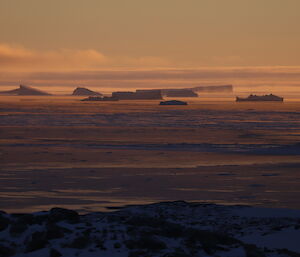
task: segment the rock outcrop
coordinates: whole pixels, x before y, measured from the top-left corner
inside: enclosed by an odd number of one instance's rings
[[[253,208],[248,206],[228,206],[200,203],[189,203],[181,201],[157,203],[148,205],[130,206],[109,212],[99,212],[80,215],[76,212],[71,210],[56,208],[49,211],[30,214],[12,214],[0,213],[0,217],[5,218],[6,228],[0,232],[0,256],[6,257],[21,256],[44,256],[48,257],[71,256],[87,256],[94,257],[98,256],[141,257],[151,256],[156,257],[167,257],[214,256],[231,257],[235,256],[244,257],[248,256],[265,257],[284,257],[299,256],[300,248],[299,244],[300,230],[299,220],[300,216],[299,210]],[[22,224],[23,228],[16,233],[11,228],[17,224]]]

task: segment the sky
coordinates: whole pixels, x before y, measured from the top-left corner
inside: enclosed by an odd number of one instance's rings
[[[57,72],[119,70],[188,69],[214,68],[218,70],[228,67],[249,67],[253,70],[257,67],[276,68],[281,67],[285,70],[290,68],[300,67],[300,35],[299,31],[300,19],[300,0],[147,0],[50,0],[0,0],[0,86],[6,83],[2,78],[13,72]]]

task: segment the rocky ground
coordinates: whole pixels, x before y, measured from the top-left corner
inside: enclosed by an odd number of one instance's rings
[[[211,204],[177,202],[165,202],[147,205],[130,206],[108,212],[97,212],[81,215],[72,210],[54,208],[49,211],[27,214],[8,214],[1,211],[0,218],[0,256],[44,256],[48,257],[71,256],[103,256],[138,257],[143,256],[172,257],[204,256],[253,257],[286,256],[293,257],[300,256],[300,211],[294,210],[257,208],[245,206],[227,206]]]

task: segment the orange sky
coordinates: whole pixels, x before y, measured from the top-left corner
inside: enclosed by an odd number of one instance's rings
[[[23,70],[35,71],[40,70],[91,70],[107,68],[167,67],[239,66],[274,66],[278,65],[291,66],[300,65],[300,35],[299,31],[300,19],[300,0],[290,0],[181,0],[112,0],[108,1],[100,0],[53,0],[49,1],[39,0],[0,0],[0,70],[18,71]]]
[[[300,35],[299,31],[300,19],[300,0],[294,0],[129,0],[25,0],[0,0],[0,89],[14,87],[21,83],[37,86],[62,87],[85,86],[109,88],[139,88],[196,86],[200,84],[233,84],[237,86],[271,86],[300,88]],[[124,77],[124,71],[130,72]]]

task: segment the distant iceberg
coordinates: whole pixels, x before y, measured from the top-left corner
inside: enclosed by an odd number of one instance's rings
[[[169,101],[164,101],[160,102],[160,105],[187,105],[187,102],[175,100],[171,100]]]
[[[93,91],[89,89],[82,87],[78,87],[73,91],[72,95],[77,96],[102,96],[102,94],[98,92]]]
[[[245,101],[281,101],[281,102],[285,99],[282,97],[280,97],[272,94],[259,96],[255,95],[251,95],[253,94],[250,95],[246,98],[236,97],[236,101],[238,102]]]
[[[50,95],[52,95],[44,91],[38,89],[23,85],[20,85],[19,88],[13,90],[5,91],[0,92],[0,95],[11,95],[28,96],[32,96],[37,95],[41,96]]]

